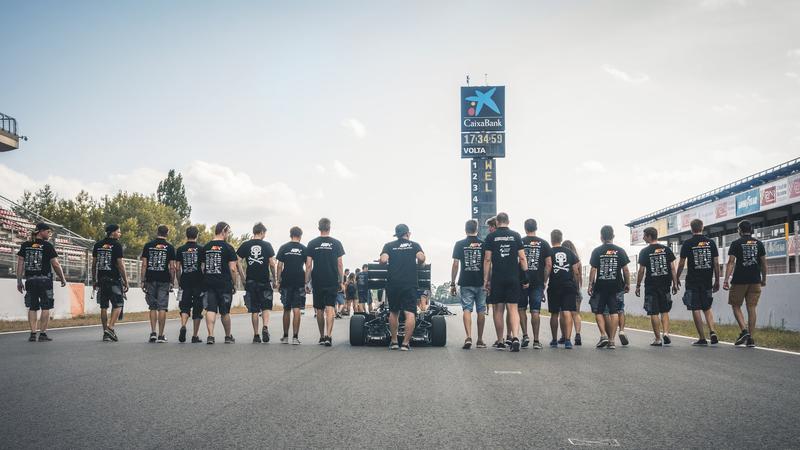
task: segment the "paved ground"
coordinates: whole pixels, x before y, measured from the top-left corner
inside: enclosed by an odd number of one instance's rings
[[[691,348],[685,339],[676,339],[673,348],[650,348],[648,334],[631,332],[632,346],[611,351],[593,348],[526,350],[516,354],[491,350],[460,350],[463,333],[460,317],[449,317],[447,348],[419,348],[409,353],[391,352],[383,348],[352,348],[347,341],[348,318],[336,322],[333,348],[318,347],[313,316],[306,315],[300,330],[304,345],[252,344],[248,318],[239,315],[234,320],[235,345],[177,344],[177,322],[168,322],[170,344],[146,344],[147,324],[119,325],[120,343],[101,343],[99,327],[52,331],[53,343],[27,343],[25,334],[0,335],[0,448],[182,448],[233,447],[318,448],[322,447],[571,448],[570,439],[598,440],[614,439],[624,448],[797,448],[800,444],[800,356],[731,347]],[[590,345],[599,337],[594,327],[584,326],[583,339]],[[272,329],[279,330],[278,317],[272,317]]]

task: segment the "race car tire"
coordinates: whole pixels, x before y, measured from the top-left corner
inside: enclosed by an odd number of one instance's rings
[[[447,336],[446,329],[446,321],[444,316],[432,316],[431,319],[431,346],[444,347],[446,344],[446,340]]]
[[[367,318],[363,315],[355,315],[351,317],[349,327],[350,325],[350,342],[351,346],[363,346],[365,343],[365,329],[364,325]]]

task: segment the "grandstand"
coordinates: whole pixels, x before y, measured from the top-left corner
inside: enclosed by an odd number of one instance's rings
[[[696,218],[702,220],[706,226],[705,234],[715,240],[720,250],[720,263],[727,261],[727,249],[731,242],[738,238],[736,224],[745,218],[753,222],[755,229],[754,237],[764,241],[767,252],[768,274],[796,273],[800,267],[800,198],[800,157],[778,165],[633,220],[627,224],[631,233],[631,245],[644,245],[642,233],[645,227],[655,227],[658,231],[660,240],[667,241],[676,253],[681,243],[691,237],[690,222]]]

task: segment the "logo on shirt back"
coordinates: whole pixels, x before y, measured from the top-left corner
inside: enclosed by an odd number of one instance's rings
[[[569,271],[569,267],[567,264],[567,254],[563,252],[558,252],[554,255],[555,257],[555,264],[553,265],[553,269],[554,273],[558,273],[561,271]]]
[[[615,250],[607,250],[605,254],[608,255],[616,255],[618,252]]]
[[[250,250],[250,255],[248,258],[248,264],[251,265],[255,263],[262,264],[265,257],[261,256],[262,250],[259,245],[253,245]]]
[[[656,250],[655,248],[654,254],[660,254],[665,253],[665,249],[663,248],[657,248]]]
[[[289,253],[292,254],[298,255],[301,254],[301,249],[297,248],[294,248],[290,250]]]
[[[404,249],[411,248],[411,244],[409,243],[403,243],[397,248],[402,249]]]
[[[481,243],[476,243],[478,242],[469,244],[469,248],[479,248],[481,247]]]
[[[319,248],[326,249],[330,249],[333,247],[332,243],[324,242],[322,244],[321,242]]]
[[[221,251],[222,247],[221,246],[217,246],[215,245],[210,248],[211,251]]]

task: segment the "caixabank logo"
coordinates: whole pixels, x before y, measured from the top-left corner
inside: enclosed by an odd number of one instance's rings
[[[481,87],[461,87],[461,132],[504,131],[505,127],[505,119],[504,115],[505,109],[505,86],[485,86]]]

